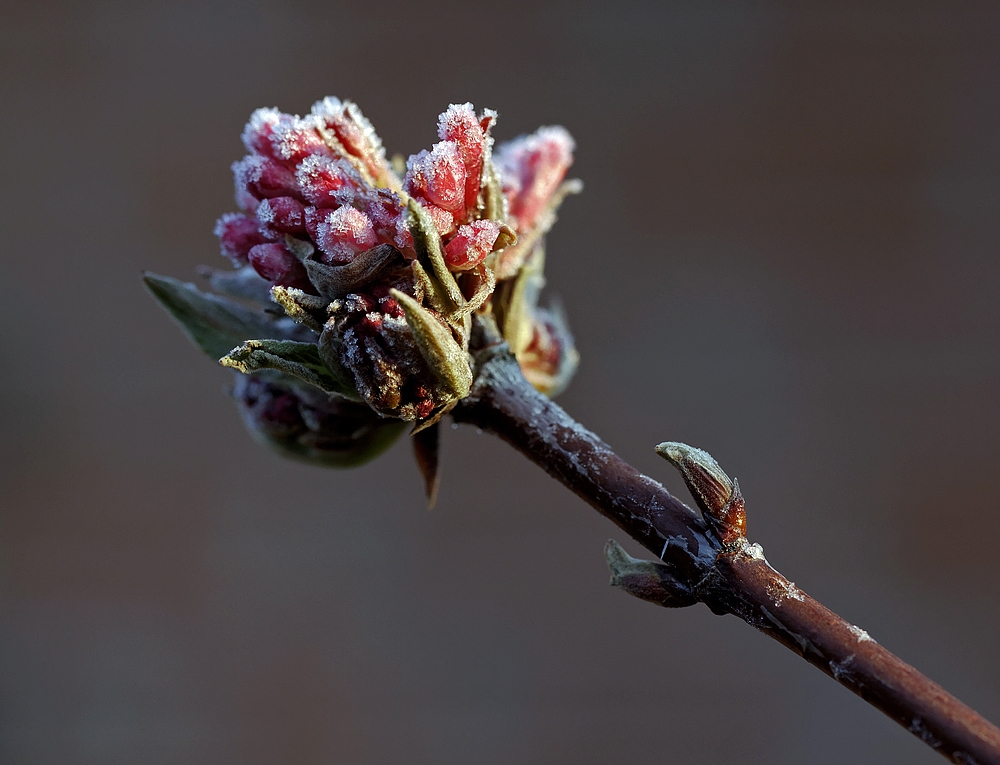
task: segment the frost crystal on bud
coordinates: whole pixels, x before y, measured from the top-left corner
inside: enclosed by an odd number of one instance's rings
[[[476,205],[481,183],[481,176],[484,159],[488,154],[493,142],[489,134],[490,129],[497,116],[493,110],[486,110],[482,118],[477,118],[472,103],[453,104],[439,117],[438,134],[442,141],[454,143],[462,159],[466,173],[464,207],[472,210]]]
[[[473,373],[469,350],[474,322],[491,313],[533,385],[552,396],[566,385],[576,366],[576,353],[561,314],[538,308],[544,238],[562,196],[578,187],[562,181],[572,161],[573,142],[562,128],[545,128],[493,152],[496,111],[476,112],[470,103],[450,105],[438,118],[436,144],[409,157],[402,180],[392,169],[377,133],[355,104],[327,96],[302,117],[266,107],[253,112],[241,136],[248,155],[232,165],[238,211],[221,216],[215,227],[222,253],[239,270],[211,274],[215,296],[162,277],[149,277],[150,289],[204,350],[250,378],[239,382],[234,393],[249,428],[272,446],[314,461],[343,464],[359,445],[384,444],[381,434],[398,432],[401,422],[414,422],[417,430],[429,429],[472,389]]]
[[[308,156],[298,166],[295,176],[303,197],[310,203],[319,207],[336,207],[352,202],[356,197],[360,186],[360,182],[350,165],[342,160],[330,159],[324,156]]]
[[[239,162],[233,164],[232,168],[237,189],[258,200],[272,197],[297,196],[298,190],[295,177],[292,172],[276,161],[267,157],[257,156],[248,156]]]
[[[305,208],[302,203],[291,197],[277,197],[261,201],[256,210],[256,216],[259,227],[259,233],[255,226],[255,233],[262,234],[272,240],[279,238],[285,234],[300,234],[305,232]]]
[[[244,129],[241,137],[244,145],[249,152],[256,155],[273,157],[273,151],[271,137],[276,127],[284,120],[289,120],[291,116],[282,114],[277,108],[261,108],[254,111]]]
[[[293,119],[283,120],[276,124],[270,137],[274,158],[289,163],[298,163],[311,156],[328,156],[332,154],[317,129],[316,121],[312,119],[291,118]]]
[[[449,141],[435,144],[431,152],[423,151],[409,159],[404,188],[413,196],[422,197],[432,204],[453,213],[463,210],[465,205],[465,193],[466,171],[465,166],[456,143]]]
[[[328,96],[312,105],[312,113],[324,134],[327,144],[340,149],[364,171],[371,183],[380,187],[399,188],[399,182],[387,163],[384,149],[380,140],[373,127],[354,103]]]

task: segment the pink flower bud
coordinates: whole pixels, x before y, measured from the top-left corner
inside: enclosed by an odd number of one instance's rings
[[[464,206],[467,212],[475,209],[480,188],[483,159],[493,140],[489,135],[489,131],[496,118],[496,112],[489,110],[485,111],[482,119],[477,118],[471,103],[461,104],[453,104],[439,116],[438,135],[442,140],[454,142],[462,158],[466,171],[465,198]]]
[[[376,184],[380,186],[389,185],[389,179],[393,175],[387,164],[383,146],[371,123],[366,119],[356,105],[349,101],[342,102],[334,97],[327,97],[312,106],[311,113],[323,128],[332,133],[348,153],[359,160]]]
[[[509,202],[511,216],[515,221],[520,234],[530,230],[560,184],[573,160],[574,141],[562,126],[542,127],[532,135],[522,137],[497,148],[496,161],[501,173],[504,192]]]
[[[300,163],[307,157],[315,155],[319,156],[334,157],[332,153],[317,130],[315,118],[308,117],[304,119],[293,117],[275,124],[270,138],[273,149],[273,156],[277,159],[294,165]]]
[[[494,221],[489,219],[475,220],[469,225],[460,226],[454,238],[446,244],[444,253],[445,261],[450,269],[459,271],[470,269],[482,262],[491,251],[500,231],[500,226]]]
[[[399,249],[404,249],[408,246],[412,248],[412,237],[405,225],[405,208],[397,194],[386,189],[379,189],[366,199],[365,212],[371,221],[379,240],[384,243],[396,245]],[[399,243],[400,226],[410,238],[408,242]]]
[[[320,250],[329,257],[321,259],[331,264],[341,264],[350,262],[357,254],[373,247],[379,243],[379,239],[370,220],[366,214],[352,207],[344,206],[332,211],[326,210],[318,225],[315,240]]]
[[[243,143],[247,150],[253,154],[274,158],[271,137],[276,126],[284,120],[290,119],[290,115],[285,115],[275,108],[259,108],[253,112],[241,136]]]
[[[270,281],[273,285],[295,287],[311,292],[315,291],[308,280],[305,268],[295,255],[282,244],[274,243],[266,243],[254,246],[249,252],[248,257],[249,263],[260,276]]]
[[[256,210],[256,217],[261,231],[265,233],[270,239],[279,239],[285,234],[300,234],[306,232],[305,219],[305,209],[301,202],[291,197],[277,197],[261,201]]]
[[[296,171],[296,176],[302,196],[309,202],[318,207],[337,207],[352,202],[360,194],[361,182],[353,168],[346,161],[318,156],[310,156],[305,158]]]
[[[410,157],[407,163],[407,173],[405,183],[406,190],[414,196],[423,197],[434,205],[453,213],[464,211],[466,173],[465,166],[456,143],[449,141],[443,141],[434,145],[431,152],[423,151]]]
[[[273,159],[254,155],[249,155],[232,165],[238,200],[241,189],[258,200],[266,198],[285,196],[298,196],[299,192],[295,177],[292,172]]]
[[[248,260],[248,254],[251,248],[266,241],[260,233],[255,219],[239,213],[227,213],[218,219],[214,231],[215,235],[219,238],[221,254],[230,259],[235,266],[247,265]]]
[[[472,103],[453,104],[439,116],[438,127],[438,135],[442,140],[455,143],[461,156],[467,168],[473,167],[482,161],[484,152],[486,135],[480,122],[475,114]]]

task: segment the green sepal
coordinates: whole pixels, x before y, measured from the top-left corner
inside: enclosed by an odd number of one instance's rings
[[[285,333],[274,320],[262,311],[252,309],[227,298],[200,291],[194,284],[182,282],[173,278],[147,273],[142,278],[152,294],[177,322],[188,337],[211,358],[217,359],[248,338],[259,337],[274,337]]]
[[[355,391],[347,387],[331,373],[321,359],[316,344],[278,340],[250,340],[233,349],[219,360],[222,365],[247,374],[266,369],[276,370],[296,378],[327,392],[353,397],[358,396]]]
[[[503,298],[498,304],[504,338],[515,355],[521,353],[531,342],[533,331],[533,318],[539,295],[545,283],[544,273],[545,252],[543,247],[539,247],[532,252],[515,277],[504,284]]]
[[[350,393],[341,393],[354,401],[361,401],[362,397],[357,393],[353,373],[341,362],[341,355],[343,348],[343,340],[335,318],[331,318],[326,323],[317,343],[317,352],[331,376],[337,379],[343,390],[349,389]]]
[[[283,308],[288,316],[296,322],[318,333],[322,331],[326,316],[327,300],[307,293],[300,289],[282,286],[273,286],[270,291],[270,296],[272,300]]]
[[[443,256],[441,238],[431,217],[418,202],[411,198],[408,203],[408,225],[414,240],[414,246],[423,267],[438,285],[451,304],[450,311],[457,311],[464,306],[465,300],[454,276],[448,269]]]
[[[467,352],[455,340],[450,330],[443,325],[429,312],[410,296],[394,289],[390,292],[403,309],[409,326],[413,334],[416,346],[432,371],[444,387],[457,399],[465,398],[470,392],[473,379]]]
[[[504,220],[504,197],[501,186],[499,173],[494,164],[491,157],[484,159],[482,171],[482,184],[481,195],[483,210],[482,217],[491,219],[499,222]]]
[[[303,260],[310,280],[325,298],[332,300],[341,298],[376,279],[380,274],[397,264],[402,266],[402,260],[393,246],[382,244],[361,253],[350,262],[343,265],[330,265],[311,259]]]

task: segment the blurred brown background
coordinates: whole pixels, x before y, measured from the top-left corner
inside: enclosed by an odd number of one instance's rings
[[[357,472],[327,472],[282,461],[250,442],[224,392],[229,377],[191,346],[139,284],[140,269],[193,278],[197,263],[219,264],[212,223],[233,206],[229,164],[242,155],[238,134],[252,109],[266,104],[301,113],[326,93],[357,100],[390,149],[407,155],[433,143],[436,115],[453,101],[498,109],[501,141],[544,124],[563,123],[579,141],[575,171],[588,190],[567,202],[549,245],[549,283],[567,305],[584,364],[562,404],[642,469],[688,496],[651,446],[670,438],[710,449],[747,494],[751,535],[786,575],[992,719],[1000,721],[1000,357],[1000,12],[996,4],[886,3],[617,2],[605,5],[209,2],[3,4],[0,230],[2,234],[0,417],[0,760],[4,763],[474,764],[545,763],[938,763],[935,753],[800,659],[732,617],[657,609],[609,588],[601,548],[615,528],[504,445],[469,428],[446,431],[440,506],[427,513],[406,443]]]

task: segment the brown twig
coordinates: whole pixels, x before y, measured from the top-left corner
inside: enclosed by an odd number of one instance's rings
[[[693,492],[704,512],[701,516],[622,460],[604,442],[527,384],[508,348],[487,327],[479,327],[476,382],[470,395],[453,410],[454,419],[498,435],[577,494],[659,558],[655,564],[634,560],[611,542],[607,551],[615,582],[637,596],[671,607],[703,602],[717,614],[734,614],[795,652],[918,736],[922,741],[958,764],[1000,765],[1000,729],[853,626],[804,593],[767,563],[759,546],[750,544],[742,533],[742,500],[736,487],[726,488],[727,477],[719,470],[723,486],[714,505],[711,491],[720,487],[709,480],[709,494]],[[684,475],[690,488],[697,490],[698,475]],[[740,502],[738,513],[733,511],[733,500]]]

